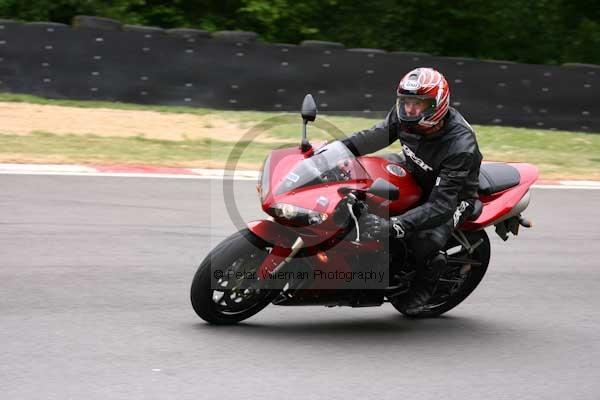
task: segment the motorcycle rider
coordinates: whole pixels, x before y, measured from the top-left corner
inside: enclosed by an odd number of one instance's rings
[[[383,121],[371,128],[358,132],[342,141],[356,156],[372,153],[388,146],[396,140],[400,140],[405,158],[404,167],[409,170],[422,190],[420,205],[398,216],[394,216],[389,219],[370,214],[363,218],[361,231],[368,238],[379,238],[390,237],[392,245],[394,240],[405,240],[413,253],[417,268],[417,276],[412,285],[406,306],[408,312],[418,312],[430,301],[435,291],[437,282],[446,265],[445,256],[440,252],[456,227],[472,214],[477,197],[479,171],[482,158],[473,129],[456,109],[449,107],[450,88],[444,76],[433,68],[416,68],[405,75],[398,85],[396,103]]]

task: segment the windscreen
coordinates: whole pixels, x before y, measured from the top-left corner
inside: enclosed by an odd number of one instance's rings
[[[299,188],[326,183],[333,182],[347,181],[368,178],[368,174],[358,160],[344,144],[340,141],[335,141],[316,150],[312,156],[299,162],[293,170],[288,173],[284,179],[279,185],[275,193],[278,195]]]

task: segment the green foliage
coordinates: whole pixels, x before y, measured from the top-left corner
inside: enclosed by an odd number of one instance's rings
[[[212,30],[235,29],[257,31],[265,41],[297,43],[305,39],[316,39],[338,41],[349,47],[370,47],[391,50],[420,51],[438,55],[510,60],[522,62],[555,64],[567,62],[600,63],[600,8],[595,0],[463,0],[455,2],[436,0],[374,0],[367,2],[351,0],[109,0],[0,0],[0,17],[30,21],[41,20],[69,23],[73,16],[80,14],[101,16],[118,19],[124,22],[166,27],[190,27]]]

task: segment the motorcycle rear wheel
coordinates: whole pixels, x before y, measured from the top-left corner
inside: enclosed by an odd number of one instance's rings
[[[243,275],[255,273],[262,262],[272,249],[269,244],[256,236],[246,228],[232,235],[219,244],[208,254],[199,267],[193,279],[190,292],[190,297],[193,308],[199,317],[212,324],[221,325],[234,324],[244,320],[254,315],[266,307],[273,299],[277,292],[265,289],[253,288],[252,282],[236,280],[226,273],[217,279],[216,271],[243,271]]]
[[[463,232],[471,246],[478,245],[470,255],[465,247],[458,242],[456,238],[451,237],[444,250],[448,252],[448,262],[446,271],[441,277],[433,297],[429,303],[420,311],[416,313],[407,311],[405,307],[406,298],[402,297],[392,300],[391,304],[404,315],[411,318],[433,318],[441,315],[457,306],[467,298],[475,289],[481,281],[486,273],[490,258],[490,244],[488,236],[484,230],[473,232]]]

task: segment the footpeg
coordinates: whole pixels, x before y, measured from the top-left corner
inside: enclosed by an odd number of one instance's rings
[[[441,253],[439,253],[431,259],[430,264],[431,269],[441,272],[444,270],[447,264],[447,258],[445,254]]]

